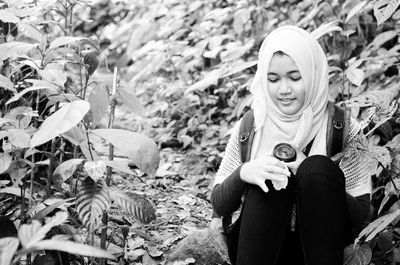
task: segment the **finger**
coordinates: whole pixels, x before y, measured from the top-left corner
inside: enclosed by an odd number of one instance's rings
[[[290,176],[290,174],[286,166],[285,163],[283,168],[277,166],[267,165],[264,170],[272,174],[279,175]]]
[[[266,187],[265,181],[263,181],[259,183],[258,185],[266,194],[269,190],[267,186]]]
[[[279,174],[274,174],[267,172],[266,173],[266,179],[277,181],[285,181],[285,178],[286,180],[288,176],[287,175]]]

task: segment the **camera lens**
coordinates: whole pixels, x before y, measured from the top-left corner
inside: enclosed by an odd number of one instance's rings
[[[296,160],[296,150],[288,144],[286,143],[278,143],[274,148],[273,153],[274,157],[284,162],[292,162]]]

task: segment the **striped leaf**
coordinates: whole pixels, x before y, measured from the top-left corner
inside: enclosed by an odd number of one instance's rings
[[[110,193],[112,200],[126,212],[141,222],[145,224],[149,223],[156,219],[155,210],[151,203],[144,197],[140,195],[130,192],[124,192],[116,189],[112,189]]]
[[[108,189],[107,188],[103,181],[100,180],[96,182],[91,178],[87,177],[82,183],[78,190],[78,194],[76,198],[76,206],[79,217],[82,222],[89,230],[89,231],[93,231],[93,229],[99,221],[104,210],[108,210],[110,206],[111,202]]]

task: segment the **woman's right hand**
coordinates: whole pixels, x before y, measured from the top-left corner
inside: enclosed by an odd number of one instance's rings
[[[258,185],[264,192],[268,192],[269,190],[266,185],[265,181],[267,180],[283,181],[290,176],[290,172],[283,162],[279,160],[272,156],[268,156],[264,155],[248,162],[244,163],[240,171],[241,180],[250,184]]]

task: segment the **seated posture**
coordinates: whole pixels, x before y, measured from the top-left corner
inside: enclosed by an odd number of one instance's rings
[[[220,168],[217,173],[211,197],[214,212],[227,221],[234,211],[240,210],[240,217],[233,223],[226,227],[229,254],[232,264],[245,265],[301,264],[314,265],[336,265],[343,264],[343,250],[366,223],[370,217],[370,205],[371,183],[370,176],[357,175],[353,172],[344,172],[330,157],[343,148],[336,143],[332,146],[332,134],[339,133],[344,147],[356,134],[355,120],[337,122],[331,118],[339,108],[328,102],[328,68],[326,56],[318,42],[305,30],[292,26],[283,26],[271,32],[263,42],[259,52],[258,67],[250,88],[253,98],[251,109],[251,119],[252,131],[244,133],[240,132],[247,115],[233,128]],[[280,143],[288,143],[295,150],[295,161],[288,162],[273,156],[274,147]]]

